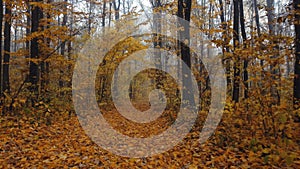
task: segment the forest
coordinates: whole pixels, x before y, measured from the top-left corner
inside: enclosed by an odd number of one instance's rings
[[[300,0],[118,0],[0,0],[0,168],[176,168],[193,169],[202,168],[299,168],[300,162]]]

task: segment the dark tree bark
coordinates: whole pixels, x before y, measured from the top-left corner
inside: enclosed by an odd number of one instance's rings
[[[295,16],[295,31],[296,35],[295,42],[295,54],[296,58],[295,60],[294,75],[295,73],[294,82],[294,108],[297,109],[300,107],[299,104],[300,106],[300,0],[293,0],[293,3],[295,11],[296,11]]]
[[[113,3],[113,7],[115,11],[115,21],[118,21],[120,18],[120,11],[121,1],[119,0],[113,0],[112,5]],[[117,80],[119,75],[118,72],[115,72],[114,79],[114,84],[113,88],[116,94],[117,92],[118,94],[118,90],[117,85],[118,85]],[[110,7],[111,9],[111,6]],[[110,13],[111,15],[111,12]]]
[[[161,34],[162,28],[160,20],[161,21],[160,13],[161,15],[161,10],[160,8],[162,7],[161,0],[152,0],[150,2],[152,6],[153,13],[157,14],[159,15],[153,15],[153,20],[155,21],[153,24],[153,28],[157,33],[153,35],[153,44],[154,48],[162,49],[163,46],[162,41],[162,37],[158,34]],[[162,70],[162,58],[161,53],[162,52],[158,51],[154,53],[155,65],[156,69],[156,75],[155,79],[156,83],[156,88],[162,88],[163,85],[162,80],[163,73],[159,70]],[[160,95],[159,98],[162,99],[162,95]]]
[[[9,69],[10,55],[11,49],[10,51],[11,43],[11,6],[10,2],[6,2],[5,7],[5,17],[4,34],[4,52],[3,69],[3,91],[6,92],[10,93],[10,89],[9,74]]]
[[[267,0],[267,11],[268,23],[270,35],[273,35],[275,33],[274,28],[274,16],[275,18],[274,11],[274,0]]]
[[[111,18],[112,14],[112,3],[109,3],[109,9],[108,14],[109,12],[108,18],[109,22],[108,20],[108,27],[110,28],[111,27],[111,23],[112,17]]]
[[[91,34],[92,22],[92,8],[94,4],[93,5],[92,1],[89,1],[89,5],[88,6],[89,10],[88,19],[88,34]],[[103,3],[106,4],[106,2]]]
[[[2,27],[3,15],[3,0],[0,0],[0,96],[2,99],[3,93],[2,77],[2,33],[3,25]],[[2,101],[0,101],[1,103],[2,105]]]
[[[253,4],[255,13],[255,17],[256,25],[258,36],[262,35],[261,34],[260,27],[260,22],[258,9],[257,4],[257,0],[253,0]]]
[[[46,83],[46,65],[44,59],[42,59],[42,62],[41,60],[39,67],[40,65],[40,93],[43,94],[45,93]],[[47,55],[47,51],[45,50],[40,49],[39,52],[41,58],[42,58]],[[38,26],[40,27],[41,31],[44,31],[45,28],[48,28],[48,21],[46,26],[42,25]],[[48,38],[43,38],[42,41],[43,44],[48,44]],[[40,14],[40,19],[41,21],[44,17],[44,13],[42,11]],[[44,1],[47,3],[50,1]],[[48,14],[45,16],[48,17]],[[45,99],[47,98],[42,98]]]
[[[103,87],[101,87],[100,96],[100,102],[102,102],[102,100],[106,98],[105,96],[107,92],[105,91],[107,91],[106,87],[107,85],[107,81],[106,76],[101,76],[100,80],[100,84],[103,84]],[[105,25],[106,13],[106,1],[103,2],[102,11],[102,23],[103,31],[105,31],[105,28],[104,30],[106,23]]]
[[[61,45],[61,55],[64,57],[65,56],[66,42],[64,39]],[[61,26],[64,27],[66,26],[68,18],[68,14],[66,12],[63,16],[63,20]],[[59,87],[62,87],[60,88],[64,87],[64,82],[62,78],[59,81]],[[63,69],[65,68],[61,68],[60,71],[60,77],[63,77],[64,75],[64,71]],[[65,3],[64,6],[65,11],[67,11],[67,0],[64,0]],[[90,26],[89,28],[89,34],[90,32]]]
[[[245,20],[244,11],[243,0],[240,0],[240,18],[241,32],[243,40],[244,46],[244,48],[247,48],[247,44],[245,44],[247,39],[245,27]],[[244,60],[243,74],[244,78],[243,80],[244,80],[245,91],[244,89],[244,96],[247,100],[248,96],[249,85],[248,82],[248,69],[247,71],[248,65],[248,60],[246,57]]]
[[[35,37],[31,39],[30,54],[31,62],[30,60],[29,81],[32,85],[31,88],[31,92],[35,94],[37,99],[39,92],[39,90],[38,85],[40,73],[39,69],[39,65],[38,61],[39,57],[39,48],[38,39],[39,38]],[[31,24],[31,33],[33,33],[37,32],[39,27],[41,15],[42,11],[40,7],[36,6],[32,6]],[[42,2],[42,0],[35,0],[35,2]]]
[[[74,8],[74,0],[71,0],[71,12],[72,10],[71,15],[69,20],[70,22],[70,26],[69,31],[70,29],[69,36],[72,37],[73,31],[73,26],[74,18],[73,14]],[[67,44],[68,59],[70,62],[73,58],[72,57],[72,53],[73,49],[72,42],[70,39]],[[68,76],[71,77],[72,75],[72,66],[70,63],[68,66]],[[71,79],[68,83],[68,87],[71,87],[72,85]]]
[[[46,87],[50,82],[49,76],[50,70],[50,68],[49,61],[43,60],[41,64],[41,87],[45,93],[47,91]],[[47,21],[46,29],[49,29],[51,24],[51,20],[50,22],[51,16],[50,12],[48,12],[44,15],[46,15]],[[48,36],[45,40],[46,47],[49,49],[50,48],[51,40]],[[54,0],[48,0],[45,2],[50,3]],[[44,54],[47,55],[47,53]]]
[[[239,102],[239,97],[240,85],[239,81],[240,83],[240,60],[238,56],[235,56],[234,67],[234,79],[232,100],[236,102]],[[236,49],[239,45],[239,23],[240,19],[239,14],[240,14],[239,7],[239,0],[235,0],[233,1],[234,5],[234,19],[233,24],[234,34],[233,38],[234,48]]]
[[[119,20],[120,16],[120,12],[121,0],[113,0],[113,5],[115,12],[115,20]]]
[[[230,65],[231,59],[229,58],[225,58],[225,52],[228,53],[230,52],[230,50],[228,46],[228,35],[227,37],[228,30],[228,26],[225,20],[225,17],[223,4],[224,4],[222,0],[219,0],[220,10],[220,17],[222,28],[224,32],[223,35],[224,39],[223,50],[223,60],[222,60],[224,67],[225,65],[226,71],[227,83],[228,91],[231,91],[231,79],[230,75],[231,69]]]
[[[277,88],[277,84],[275,82],[276,80],[282,78],[279,76],[281,76],[279,72],[280,72],[280,68],[276,68],[278,64],[279,63],[273,62],[270,64],[270,68],[272,80],[271,84],[272,83],[273,83],[270,88],[270,93],[272,97],[273,101],[272,105],[273,104],[280,104],[280,97],[279,92]],[[274,4],[274,0],[267,0],[267,10],[268,24],[270,37],[274,38],[273,37],[275,36],[275,18],[274,9],[275,11]],[[278,48],[279,50],[278,42],[276,39],[271,39],[271,42],[274,46],[272,50],[276,52],[277,53],[270,57],[273,61],[273,59],[278,57],[279,53]]]
[[[259,13],[257,5],[257,0],[253,0],[253,6],[255,14],[255,18],[257,33],[258,37],[262,36],[261,35],[260,22],[259,16]],[[262,61],[261,59],[260,62],[261,67],[263,67],[264,63],[263,59]]]
[[[180,43],[179,46],[180,46],[180,50],[181,58],[187,66],[191,69],[191,60],[190,47],[189,49],[188,45],[190,42],[190,28],[188,24],[183,24],[179,22],[179,27],[183,27],[185,29],[181,31],[179,31],[179,36],[187,42],[187,44]],[[192,88],[192,83],[191,72],[189,71],[186,72],[183,68],[182,70],[183,88],[183,95],[182,100],[185,105],[187,101],[188,103],[187,105],[195,106],[194,94]],[[182,18],[188,21],[190,21],[191,17],[191,13],[192,1],[190,0],[178,0],[178,17]]]
[[[31,7],[29,1],[27,1],[26,4],[27,9],[26,11],[27,15],[26,20],[26,36],[27,38],[30,34],[31,19],[30,15]],[[26,42],[26,46],[25,47],[28,53],[31,53],[29,52],[30,48],[30,41],[27,40]],[[28,58],[31,56],[27,55],[26,54],[26,58]],[[29,64],[28,62],[27,64]]]
[[[104,29],[105,25],[106,11],[106,1],[104,1],[103,3],[103,7],[102,11],[103,9],[102,14],[102,26]]]

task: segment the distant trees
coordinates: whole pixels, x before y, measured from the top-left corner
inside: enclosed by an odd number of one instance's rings
[[[188,21],[193,20],[215,45],[222,48],[220,52],[226,71],[228,86],[228,96],[236,103],[254,97],[258,100],[274,100],[277,96],[279,104],[286,91],[288,96],[294,95],[294,105],[298,104],[300,96],[300,70],[299,66],[300,56],[300,43],[299,12],[294,15],[295,22],[291,24],[289,17],[282,15],[289,7],[280,2],[276,4],[274,0],[266,0],[262,1],[236,0],[231,1],[219,0],[215,2],[204,0],[195,2],[191,0],[179,0],[175,2],[158,0],[150,0],[150,10],[175,14],[179,17]],[[73,61],[76,56],[76,50],[80,50],[80,46],[93,32],[97,23],[104,28],[109,27],[113,28],[119,26],[113,22],[122,19],[122,14],[130,14],[135,15],[132,0],[103,0],[99,1],[87,0],[82,1],[66,0],[58,1],[48,0],[18,1],[0,0],[0,96],[6,96],[15,95],[29,89],[32,96],[36,98],[31,101],[37,101],[43,92],[60,90],[70,92]],[[181,43],[176,48],[182,60],[193,70],[202,75],[205,68],[200,63],[200,58],[196,58],[186,44]],[[294,85],[287,90],[281,85],[283,80],[291,75],[292,67],[289,62],[295,62],[295,70]],[[188,44],[191,32],[187,25],[182,25],[184,29],[179,29],[178,33]],[[162,42],[164,37],[156,35],[151,44],[164,48]],[[293,38],[295,38],[295,54],[289,47]],[[102,76],[101,84],[109,86],[106,75]],[[183,76],[184,86],[189,86],[189,76]],[[294,9],[299,10],[299,0],[293,0]],[[16,79],[27,82],[24,86],[14,82]],[[207,82],[205,86],[209,86],[209,78],[198,78]],[[153,23],[158,30],[162,29],[160,23]],[[168,64],[168,61],[160,59],[159,63]],[[158,86],[163,86],[158,78]],[[287,30],[293,30],[292,26],[295,26],[295,32]],[[286,77],[281,76],[284,71]],[[23,70],[15,68],[20,66]],[[146,10],[146,5],[141,7]],[[104,96],[106,90],[102,90]],[[75,47],[77,41],[79,45]],[[20,92],[16,92],[21,87]]]

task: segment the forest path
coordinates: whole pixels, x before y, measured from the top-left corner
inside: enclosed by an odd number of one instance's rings
[[[233,168],[255,168],[263,166],[267,168],[271,168],[277,165],[281,166],[285,165],[282,159],[278,159],[274,165],[270,162],[264,161],[264,157],[269,153],[267,149],[259,150],[259,145],[255,153],[251,150],[247,144],[250,138],[246,136],[251,134],[247,131],[227,130],[223,121],[213,136],[205,144],[199,144],[199,134],[197,126],[186,136],[184,140],[172,149],[162,154],[146,158],[137,159],[121,157],[113,154],[103,149],[94,143],[84,132],[76,116],[72,116],[63,120],[52,121],[54,122],[50,125],[34,123],[31,118],[23,118],[18,120],[14,117],[5,116],[1,117],[0,130],[0,168],[93,168]],[[156,134],[164,130],[168,127],[164,118],[152,123],[152,128],[145,129],[145,125],[136,127],[130,126],[128,121],[124,121],[117,112],[104,113],[105,118],[114,120],[108,120],[114,127],[122,132],[129,132],[128,136],[132,134],[143,137],[150,134]],[[293,163],[290,167],[296,167],[299,163],[299,156],[294,159]],[[294,152],[299,152],[299,146],[294,148]],[[154,127],[162,129],[163,130],[155,130]],[[236,133],[229,133],[232,131],[236,131]]]

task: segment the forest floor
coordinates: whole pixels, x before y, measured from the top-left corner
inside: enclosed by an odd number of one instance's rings
[[[225,113],[221,122],[214,135],[207,141],[203,144],[198,143],[200,126],[195,126],[191,132],[186,136],[184,140],[172,149],[164,153],[150,157],[136,159],[117,156],[103,149],[92,141],[85,133],[75,115],[60,117],[60,119],[52,120],[51,125],[44,123],[35,122],[34,118],[24,116],[20,117],[16,116],[0,116],[0,168],[192,168],[298,168],[300,165],[300,157],[299,134],[294,136],[287,142],[277,139],[262,137],[260,138],[258,133],[254,136],[250,129],[234,116]],[[160,132],[149,127],[145,132],[145,126],[134,127],[130,125],[128,121],[124,121],[116,111],[111,111],[104,114],[110,123],[121,132],[131,131],[137,135],[149,135]],[[150,125],[163,131],[168,127],[166,122],[167,118],[162,118]],[[293,127],[300,129],[300,125],[295,123]],[[136,133],[134,130],[140,130]]]

